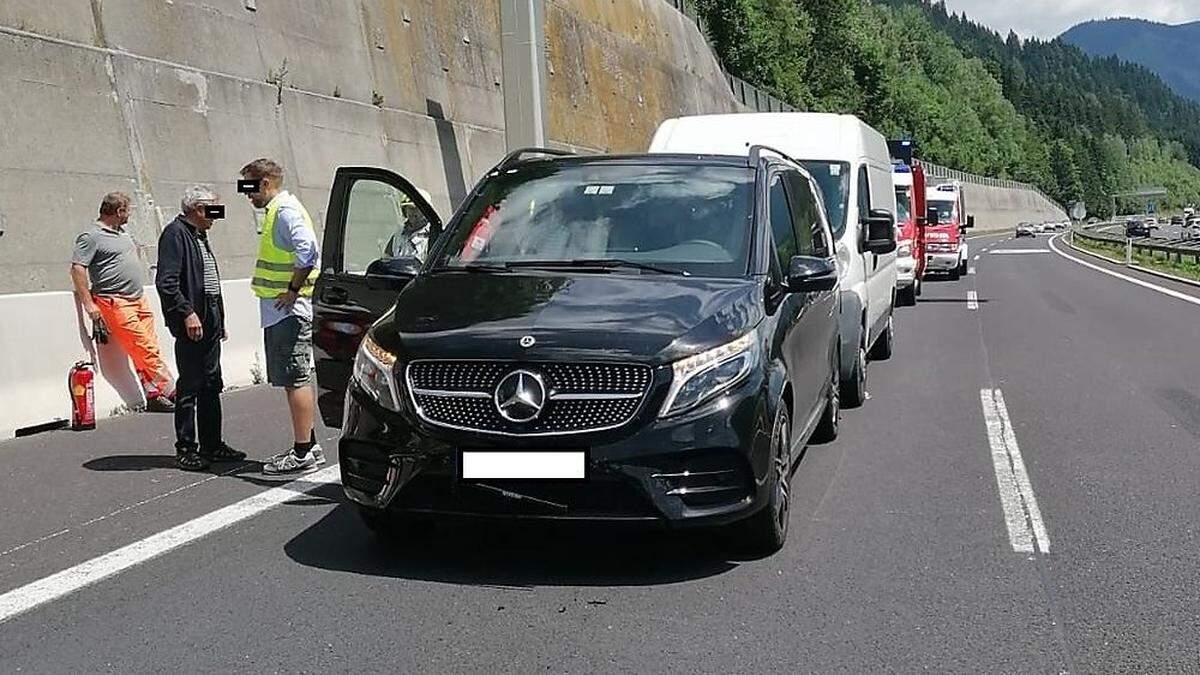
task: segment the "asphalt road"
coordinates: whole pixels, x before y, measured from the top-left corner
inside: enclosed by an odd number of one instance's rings
[[[929,281],[918,306],[899,310],[897,355],[870,367],[868,404],[845,414],[841,439],[809,448],[795,476],[791,537],[784,551],[762,560],[733,557],[711,536],[523,526],[443,527],[428,541],[381,546],[359,523],[335,485],[294,486],[297,498],[15,615],[0,625],[0,663],[4,672],[534,672],[858,672],[875,671],[1030,672],[1195,671],[1200,668],[1200,563],[1197,524],[1200,520],[1200,363],[1191,347],[1200,331],[1200,307],[1085,267],[1050,251],[1050,237],[1009,240],[1006,235],[972,240],[973,273],[958,281]],[[170,417],[144,415],[105,422],[92,434],[61,432],[0,444],[0,611],[11,591],[270,489],[248,464],[223,475],[197,476],[170,468]],[[259,458],[288,438],[279,395],[261,388],[226,395],[228,440]]]

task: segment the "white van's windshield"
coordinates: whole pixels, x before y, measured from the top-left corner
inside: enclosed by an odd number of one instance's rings
[[[849,193],[849,164],[844,162],[834,162],[806,160],[799,163],[813,176],[821,189],[831,229],[835,238],[840,238],[845,229],[845,218],[847,210]]]

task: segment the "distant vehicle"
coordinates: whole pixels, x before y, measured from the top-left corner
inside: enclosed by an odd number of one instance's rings
[[[1170,219],[1170,224],[1173,226],[1183,226],[1185,223],[1185,219],[1183,215],[1173,215]]]
[[[1152,216],[1148,216],[1142,221],[1144,225],[1150,228],[1155,228],[1158,226],[1158,222],[1156,218]]]
[[[963,190],[957,182],[939,185],[927,190],[928,210],[926,235],[927,263],[927,272],[945,272],[955,281],[967,272],[968,246],[964,230],[974,226],[974,216],[966,215]]]
[[[927,213],[926,198],[926,181],[924,169],[920,162],[912,157],[911,152],[899,153],[891,147],[901,142],[911,145],[912,141],[890,141],[889,148],[895,160],[893,177],[897,207],[897,305],[914,306],[921,291],[921,284],[926,268],[925,230]]]
[[[1096,217],[1097,216],[1093,216],[1089,218],[1086,221],[1088,225],[1093,225],[1099,222],[1100,222],[1100,218]]]
[[[1200,217],[1190,217],[1181,229],[1181,238],[1186,239],[1200,239]]]
[[[1016,229],[1016,237],[1032,237],[1036,236],[1035,228],[1033,224],[1026,222],[1021,222]]]
[[[1130,220],[1125,223],[1125,236],[1130,238],[1135,237],[1147,237],[1151,236],[1151,232],[1152,226],[1147,223],[1147,221]]]
[[[823,113],[747,113],[680,117],[662,122],[648,148],[653,153],[744,155],[748,146],[764,143],[793,157],[817,181],[823,196],[824,206],[836,243],[840,277],[841,365],[842,403],[851,408],[865,403],[868,353],[873,360],[891,357],[894,334],[893,310],[896,291],[896,206],[892,164],[885,137],[855,116]]]

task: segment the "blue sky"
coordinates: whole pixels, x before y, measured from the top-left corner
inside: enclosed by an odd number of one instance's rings
[[[1172,24],[1200,20],[1200,0],[944,0],[950,12],[965,12],[974,20],[1004,33],[1011,29],[1023,37],[1053,38],[1075,24],[1091,19],[1121,16],[1132,16]]]

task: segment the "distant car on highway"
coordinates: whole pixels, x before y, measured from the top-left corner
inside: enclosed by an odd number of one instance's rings
[[[1146,226],[1150,228],[1156,228],[1158,225],[1158,220],[1154,217],[1148,217],[1143,220],[1143,222]]]
[[[1185,218],[1181,215],[1175,215],[1170,218],[1170,224],[1173,226],[1181,226],[1185,225]]]
[[[1151,236],[1151,230],[1153,226],[1147,221],[1142,221],[1132,220],[1125,223],[1125,237],[1147,237]]]
[[[1016,237],[1032,237],[1036,236],[1035,226],[1033,224],[1026,222],[1021,222],[1016,229]]]
[[[1200,217],[1193,217],[1188,219],[1181,229],[1181,239],[1200,239]]]

